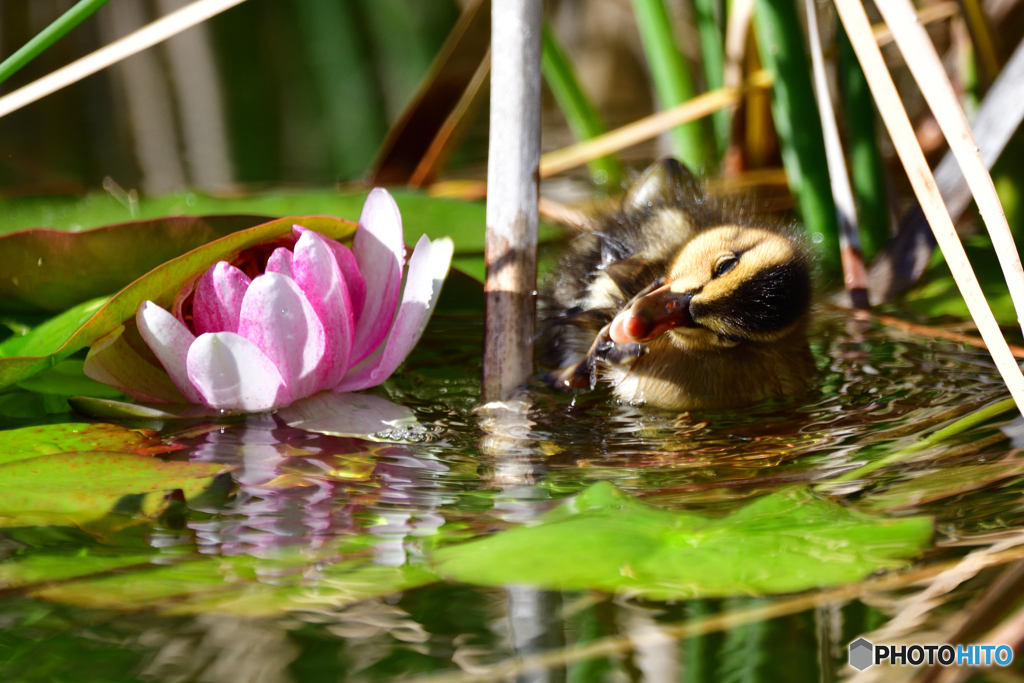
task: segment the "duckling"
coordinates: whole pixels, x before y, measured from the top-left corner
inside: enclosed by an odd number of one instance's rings
[[[729,208],[710,199],[692,173],[672,158],[651,166],[624,197],[621,210],[597,221],[595,228],[578,235],[540,295],[542,362],[556,369],[549,376],[554,386],[565,391],[594,386],[599,379],[610,383],[618,400],[672,410],[687,410],[732,407],[799,394],[807,388],[816,367],[808,345],[807,329],[812,293],[811,259],[800,237],[780,227],[757,224],[749,214],[730,215]]]

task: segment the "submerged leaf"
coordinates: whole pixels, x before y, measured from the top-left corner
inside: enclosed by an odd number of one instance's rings
[[[877,570],[899,567],[925,547],[933,532],[930,518],[883,519],[854,511],[799,487],[770,494],[721,519],[657,509],[637,502],[611,484],[602,481],[541,517],[536,526],[518,528],[487,538],[439,549],[434,558],[440,574],[463,582],[490,585],[526,584],[555,589],[598,589],[642,594],[653,599],[667,599],[789,592],[856,581]]]

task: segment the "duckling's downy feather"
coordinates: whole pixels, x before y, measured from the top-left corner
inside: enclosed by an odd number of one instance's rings
[[[649,168],[624,198],[621,210],[599,219],[596,228],[574,238],[554,275],[547,282],[540,299],[542,361],[553,369],[553,385],[563,389],[581,388],[601,379],[610,382],[621,400],[678,410],[736,406],[804,391],[815,367],[807,343],[806,327],[811,298],[811,267],[805,243],[785,226],[772,225],[737,207],[709,200],[694,176],[675,160],[666,160]]]

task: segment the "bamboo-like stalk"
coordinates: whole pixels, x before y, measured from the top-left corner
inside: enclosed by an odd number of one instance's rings
[[[81,0],[73,6],[23,46],[0,63],[0,83],[4,82],[11,76],[108,2],[110,0]]]
[[[865,11],[859,0],[834,0],[837,10],[866,76],[880,113],[921,205],[958,286],[1000,373],[1019,408],[1024,410],[1024,378],[1013,357],[986,300],[961,243],[936,187],[934,179],[874,37]]]
[[[867,274],[861,252],[854,198],[837,124],[824,63],[815,0],[805,0],[815,92],[821,123],[829,175],[839,228],[839,242],[844,285],[853,307],[866,310],[869,306],[867,292]]]
[[[542,74],[557,102],[576,140],[589,140],[606,132],[606,128],[595,107],[581,87],[572,64],[559,43],[549,24],[545,22],[542,40]],[[597,186],[604,189],[614,188],[619,185],[621,176],[621,167],[615,157],[609,155],[597,158],[589,163],[592,179]]]
[[[701,95],[671,109],[654,114],[595,138],[548,153],[541,157],[540,178],[546,178],[587,163],[595,158],[614,153],[628,147],[653,138],[679,124],[695,120],[737,103],[744,92],[750,88],[765,88],[771,86],[771,77],[767,72],[761,71],[751,75],[742,88],[724,88]]]
[[[538,219],[538,167],[540,152],[540,117],[542,0],[492,0],[492,63],[485,257],[486,268],[482,398],[484,402],[501,401],[529,379],[533,368],[533,342],[535,323],[536,258]]]
[[[725,63],[723,77],[723,86],[728,87],[739,87],[742,80],[743,66],[746,46],[754,9],[754,0],[733,0],[726,25],[725,46]]]
[[[1024,269],[994,185],[962,109],[939,56],[925,30],[920,24],[910,0],[888,0],[878,5],[882,16],[893,31],[895,41],[930,107],[962,170],[973,195],[990,236],[1020,322],[1024,330]]]
[[[951,18],[961,12],[958,3],[950,0],[923,7],[918,13],[918,17],[922,24],[926,25]],[[885,23],[883,22],[872,26],[873,33],[879,46],[883,47],[892,43],[894,39],[891,30]]]
[[[0,118],[137,53],[143,51],[246,0],[197,0],[191,4],[163,17],[132,33],[84,57],[0,98]]]

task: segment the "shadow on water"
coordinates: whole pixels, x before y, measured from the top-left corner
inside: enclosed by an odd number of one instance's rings
[[[792,401],[740,410],[676,415],[616,404],[602,391],[569,397],[536,386],[505,407],[478,410],[480,324],[475,318],[438,315],[403,372],[374,393],[414,410],[417,426],[393,430],[380,442],[289,428],[280,417],[260,416],[229,425],[167,425],[164,432],[188,447],[169,457],[232,465],[233,495],[202,500],[190,511],[147,526],[83,530],[59,527],[15,527],[0,532],[0,557],[14,560],[47,553],[140,555],[139,562],[72,581],[52,581],[0,594],[0,679],[7,681],[378,681],[443,671],[481,673],[497,663],[628,634],[636,646],[564,665],[517,672],[523,681],[833,681],[845,667],[846,643],[884,622],[885,605],[856,602],[821,607],[679,640],[665,626],[769,603],[771,599],[744,596],[661,602],[595,591],[548,591],[527,586],[479,587],[416,574],[435,543],[483,536],[523,525],[594,482],[609,481],[650,505],[722,517],[751,499],[793,484],[824,481],[1005,395],[986,352],[853,324],[829,314],[821,317],[814,338],[820,373],[819,389]],[[995,530],[1023,526],[1020,474],[982,480],[975,492],[897,500],[879,509],[933,515],[938,533],[923,563],[957,557],[954,545]],[[866,490],[883,492],[954,465],[983,463],[1008,456],[1012,445],[990,426],[924,453],[928,461],[889,471],[845,491],[844,505],[859,506]]]

